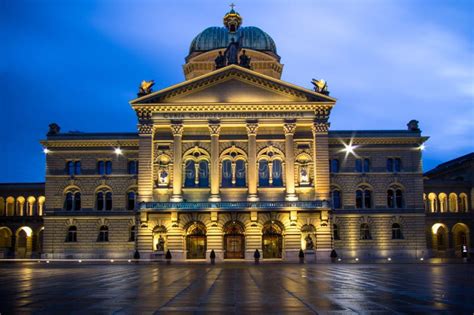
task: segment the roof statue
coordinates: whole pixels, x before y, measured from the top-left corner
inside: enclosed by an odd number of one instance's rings
[[[327,86],[327,82],[324,80],[323,79],[317,80],[313,78],[311,82],[314,86],[314,90],[319,93],[326,95],[329,95],[328,87]]]
[[[222,51],[219,51],[218,55],[215,60],[215,65],[216,69],[218,69],[226,66],[226,58],[222,53]]]
[[[143,96],[151,93],[152,92],[152,88],[155,83],[154,80],[148,81],[143,80],[140,85],[139,88],[139,92],[136,94],[139,96]]]
[[[47,136],[56,135],[60,133],[60,126],[56,123],[52,123],[50,124],[49,125],[49,130],[47,134]]]
[[[230,43],[224,53],[227,63],[227,65],[236,64],[238,64],[238,55],[242,47],[242,36],[239,36],[238,40],[236,42],[232,37]]]
[[[247,55],[245,50],[242,50],[242,53],[239,58],[239,65],[243,67],[251,69],[250,68],[250,64],[251,58]]]

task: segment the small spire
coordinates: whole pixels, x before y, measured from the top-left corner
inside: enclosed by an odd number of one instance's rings
[[[233,3],[232,3],[228,6],[230,6],[232,11],[233,11],[235,6],[237,6]]]

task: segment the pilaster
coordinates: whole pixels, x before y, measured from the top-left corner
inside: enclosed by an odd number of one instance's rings
[[[182,122],[178,121],[173,121],[171,124],[171,128],[173,135],[173,193],[170,199],[171,202],[183,202],[182,191],[182,171],[183,167],[182,158],[182,141],[183,127]]]
[[[313,150],[314,160],[314,177],[315,195],[316,199],[323,200],[329,200],[330,186],[329,161],[328,133],[329,123],[325,121],[315,121],[312,127],[313,134],[314,140]]]
[[[292,121],[286,121],[283,126],[285,134],[285,164],[286,186],[286,195],[285,200],[290,201],[294,201],[299,200],[295,193],[295,189],[294,162],[294,133],[296,129],[296,124],[294,120]]]
[[[138,202],[146,202],[153,201],[153,144],[154,128],[152,123],[142,123],[138,125],[139,137],[139,162],[138,185]]]
[[[258,128],[258,121],[248,121],[246,125],[248,137],[248,194],[247,201],[259,201],[257,190],[257,179],[258,181],[257,173],[257,152],[256,139]]]
[[[211,139],[211,151],[210,176],[211,194],[209,198],[209,202],[218,202],[221,200],[219,192],[219,165],[220,167],[219,158],[219,138],[220,126],[219,122],[215,121],[211,121],[209,124],[209,128]]]

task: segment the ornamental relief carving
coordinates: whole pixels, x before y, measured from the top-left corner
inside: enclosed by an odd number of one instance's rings
[[[182,145],[182,150],[183,154],[188,150],[197,146],[198,147],[203,149],[208,152],[210,152],[210,143],[208,142],[184,142]]]
[[[152,135],[154,130],[154,128],[153,124],[138,124],[138,130],[139,134],[147,134]]]
[[[257,152],[261,151],[263,149],[267,148],[271,146],[278,149],[283,152],[285,151],[284,145],[284,141],[281,141],[277,140],[278,141],[273,140],[272,141],[262,142],[257,142]]]
[[[226,141],[224,142],[220,142],[219,145],[219,154],[222,154],[222,152],[234,146],[239,149],[243,151],[247,154],[247,142],[236,141],[234,142],[235,141],[228,142],[230,141]]]

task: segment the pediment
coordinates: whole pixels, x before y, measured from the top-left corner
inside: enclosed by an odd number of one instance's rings
[[[231,65],[207,74],[141,97],[130,102],[132,105],[139,104],[178,103],[244,103],[267,102],[321,102],[334,103],[335,99],[325,95],[270,77],[261,74],[235,65]]]

